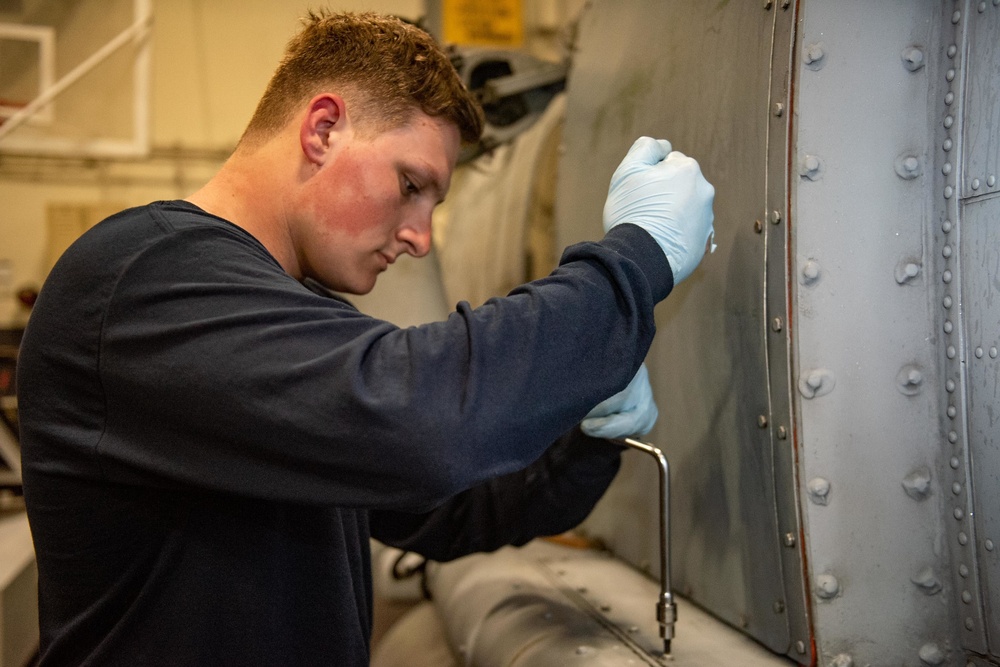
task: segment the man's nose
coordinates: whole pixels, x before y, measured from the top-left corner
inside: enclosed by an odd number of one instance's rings
[[[431,248],[431,215],[428,213],[408,222],[401,227],[397,234],[397,238],[403,243],[405,252],[415,257],[422,257],[428,254]]]

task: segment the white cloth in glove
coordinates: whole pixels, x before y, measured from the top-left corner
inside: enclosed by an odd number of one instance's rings
[[[713,214],[714,187],[703,177],[699,165],[694,159],[672,149],[670,141],[641,137],[632,146],[612,177],[603,213],[603,223],[605,232],[622,223],[632,223],[643,228],[657,241],[667,258],[673,274],[675,285],[689,276],[701,261],[708,241],[714,239]]]
[[[581,423],[581,429],[584,433],[593,437],[616,439],[637,435],[644,435],[650,432],[658,416],[658,410],[654,402],[646,365],[642,364],[633,379],[625,389],[602,402],[592,409]]]

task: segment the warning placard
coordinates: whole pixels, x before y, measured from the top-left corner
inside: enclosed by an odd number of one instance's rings
[[[517,48],[523,44],[523,27],[522,0],[442,0],[444,42],[452,44]]]

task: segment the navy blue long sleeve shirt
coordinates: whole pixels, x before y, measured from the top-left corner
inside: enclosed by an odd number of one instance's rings
[[[637,226],[621,225],[600,241],[570,247],[554,273],[474,309],[463,303],[443,322],[403,329],[364,315],[344,301],[319,294],[290,277],[260,243],[240,228],[184,202],[160,202],[114,215],[84,235],[57,263],[38,298],[22,343],[18,371],[24,488],[39,570],[42,664],[367,664],[371,617],[369,536],[443,560],[567,529],[583,518],[617,471],[617,450],[574,429],[592,406],[624,387],[636,372],[654,335],[653,306],[673,288],[670,268],[656,242]]]

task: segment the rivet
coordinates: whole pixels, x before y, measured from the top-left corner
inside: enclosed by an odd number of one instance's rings
[[[962,488],[960,483],[955,481],[952,485],[952,490],[953,494],[957,495],[961,494]]]
[[[770,215],[770,220],[772,224],[779,224],[782,217],[780,212],[776,210],[773,210]]]
[[[950,431],[948,434],[947,438],[949,442],[949,443],[954,444],[958,441],[958,435],[956,431]]]
[[[989,356],[994,359],[997,358],[998,354],[998,349],[995,347],[991,347],[989,351]]]
[[[803,283],[809,285],[814,283],[820,278],[820,265],[814,260],[807,260],[802,269]]]
[[[977,177],[972,180],[971,186],[973,190],[978,190],[980,186],[980,181]]]
[[[960,462],[958,458],[959,457],[951,457],[949,461],[949,464],[952,469],[958,469]]]
[[[993,0],[992,4],[995,6],[1000,6],[1000,0]]]
[[[953,186],[949,185],[945,187],[944,191],[944,195],[945,199],[949,199],[953,196],[954,192]]]
[[[779,614],[783,613],[785,608],[784,602],[781,600],[776,600],[773,605],[774,613]]]
[[[966,578],[967,578],[969,574],[969,570],[967,566],[965,564],[961,564],[959,568],[959,573],[961,577]]]
[[[922,569],[917,575],[911,578],[911,582],[920,588],[922,592],[928,595],[932,595],[936,594],[942,590],[943,586],[931,567],[927,566]]]
[[[958,541],[960,545],[964,546],[968,544],[968,537],[965,532],[960,532],[958,535]]]
[[[828,505],[831,486],[829,481],[821,477],[817,477],[810,480],[807,485],[807,490],[811,501],[818,505],[824,506]]]
[[[975,626],[975,622],[974,621],[971,617],[967,617],[965,620],[965,626],[967,630],[974,630]]]
[[[942,146],[943,148],[946,152],[951,150],[953,146],[953,142],[951,138],[946,138],[943,143]]]
[[[805,50],[803,56],[803,60],[810,69],[817,70],[821,68],[824,60],[825,54],[821,43],[815,43],[808,46]]]
[[[954,359],[957,353],[956,348],[953,346],[949,346],[946,351],[946,356],[950,359]]]
[[[994,187],[996,183],[996,179],[995,175],[990,175],[987,179],[987,184],[990,188]]]
[[[895,171],[899,177],[909,180],[915,178],[920,175],[922,171],[920,161],[918,157],[914,155],[900,155],[895,162]]]
[[[839,654],[834,657],[831,663],[831,667],[854,667],[853,657],[848,654]]]
[[[827,369],[820,368],[804,372],[800,377],[798,385],[800,393],[806,398],[810,399],[828,394],[834,389],[836,382],[834,375]]]
[[[920,660],[929,665],[935,666],[943,664],[945,660],[945,656],[939,647],[933,643],[929,643],[924,645],[920,648],[918,653]]]
[[[946,95],[945,97],[945,101],[946,105],[950,105],[953,104],[954,100],[954,93],[949,91]]]
[[[922,372],[915,366],[909,365],[903,367],[897,375],[897,384],[899,391],[905,395],[916,395],[920,390],[923,379]]]
[[[953,227],[953,223],[949,220],[945,220],[942,224],[942,231],[946,234],[950,233]]]
[[[962,520],[964,517],[964,511],[960,508],[955,508],[953,511],[953,515],[956,520]]]
[[[953,126],[954,122],[954,117],[951,115],[947,115],[944,120],[943,124],[945,128],[949,129]]]
[[[916,500],[923,500],[930,495],[931,489],[931,473],[928,467],[922,467],[915,470],[905,477],[902,483],[903,488],[907,495]]]
[[[578,646],[575,650],[576,655],[586,655],[591,653],[595,650],[593,648],[586,646]]]
[[[782,0],[781,7],[783,10],[787,10],[790,6],[791,2],[791,0]]]
[[[759,428],[766,428],[768,423],[767,415],[759,415],[757,419],[757,424]]]
[[[773,1],[771,0],[765,0],[764,5],[764,9],[766,10],[770,10],[773,5]]]
[[[813,155],[805,155],[801,161],[799,171],[800,175],[814,181],[819,178],[819,174],[822,164],[819,158]]]
[[[952,58],[956,55],[957,51],[957,46],[953,44],[948,47],[947,52],[948,58]]]
[[[945,245],[942,249],[942,255],[946,258],[950,258],[952,255],[953,251],[951,246],[949,245]]]
[[[603,604],[600,608],[602,612],[606,613],[612,611],[612,607],[611,606],[607,604]]]
[[[760,220],[755,220],[754,225],[754,231],[759,234],[762,232],[763,226]]]
[[[946,73],[946,80],[950,82],[955,78],[955,73],[956,75],[955,69],[949,69]]]
[[[779,426],[777,430],[777,436],[779,440],[785,440],[787,437],[787,430],[785,426]]]
[[[965,604],[970,604],[973,598],[970,592],[966,590],[962,592],[961,596],[962,600]]]
[[[984,353],[983,349],[981,347],[977,347],[974,352],[976,357],[978,358],[982,358]]]
[[[951,18],[953,24],[957,24],[961,18],[961,12],[959,11],[955,11],[952,16],[952,20]]]
[[[951,163],[950,162],[946,162],[942,167],[942,173],[946,175],[948,175],[951,173],[953,168]]]
[[[957,414],[957,410],[955,406],[954,405],[950,405],[947,409],[947,413],[948,417],[953,419],[955,418]]]
[[[776,102],[773,106],[773,115],[780,118],[783,114],[784,106],[782,102]]]
[[[956,387],[955,383],[953,380],[950,380],[946,381],[946,390],[950,393],[954,392]]]
[[[942,275],[942,279],[944,283],[948,284],[952,281],[953,275],[950,270],[945,270]]]
[[[783,328],[783,323],[781,318],[774,318],[772,321],[772,330],[775,332],[781,332]]]
[[[953,300],[951,296],[945,296],[942,302],[944,307],[944,308],[949,309],[951,308],[953,304]]]
[[[952,333],[953,329],[953,325],[951,321],[947,319],[944,323],[943,327],[944,333],[948,334]]]
[[[794,533],[788,532],[783,535],[783,542],[785,546],[790,548],[795,546],[796,542],[796,537]]]
[[[839,583],[837,579],[833,574],[825,573],[817,576],[815,580],[815,593],[820,599],[829,600],[837,596],[840,591]]]
[[[805,654],[806,650],[806,646],[804,642],[802,640],[798,640],[796,643],[796,649],[799,654]]]
[[[902,55],[903,64],[906,69],[912,72],[918,71],[920,69],[924,66],[924,55],[922,50],[914,46],[910,46],[903,50]]]
[[[985,11],[986,7],[986,3],[983,1],[981,1],[978,6],[978,9],[979,13],[983,13]]]
[[[627,630],[630,634],[634,634],[639,632],[639,627],[635,625],[631,625]]]
[[[991,551],[991,553],[994,549],[994,544],[992,540],[990,539],[986,539],[984,545],[987,551]]]

